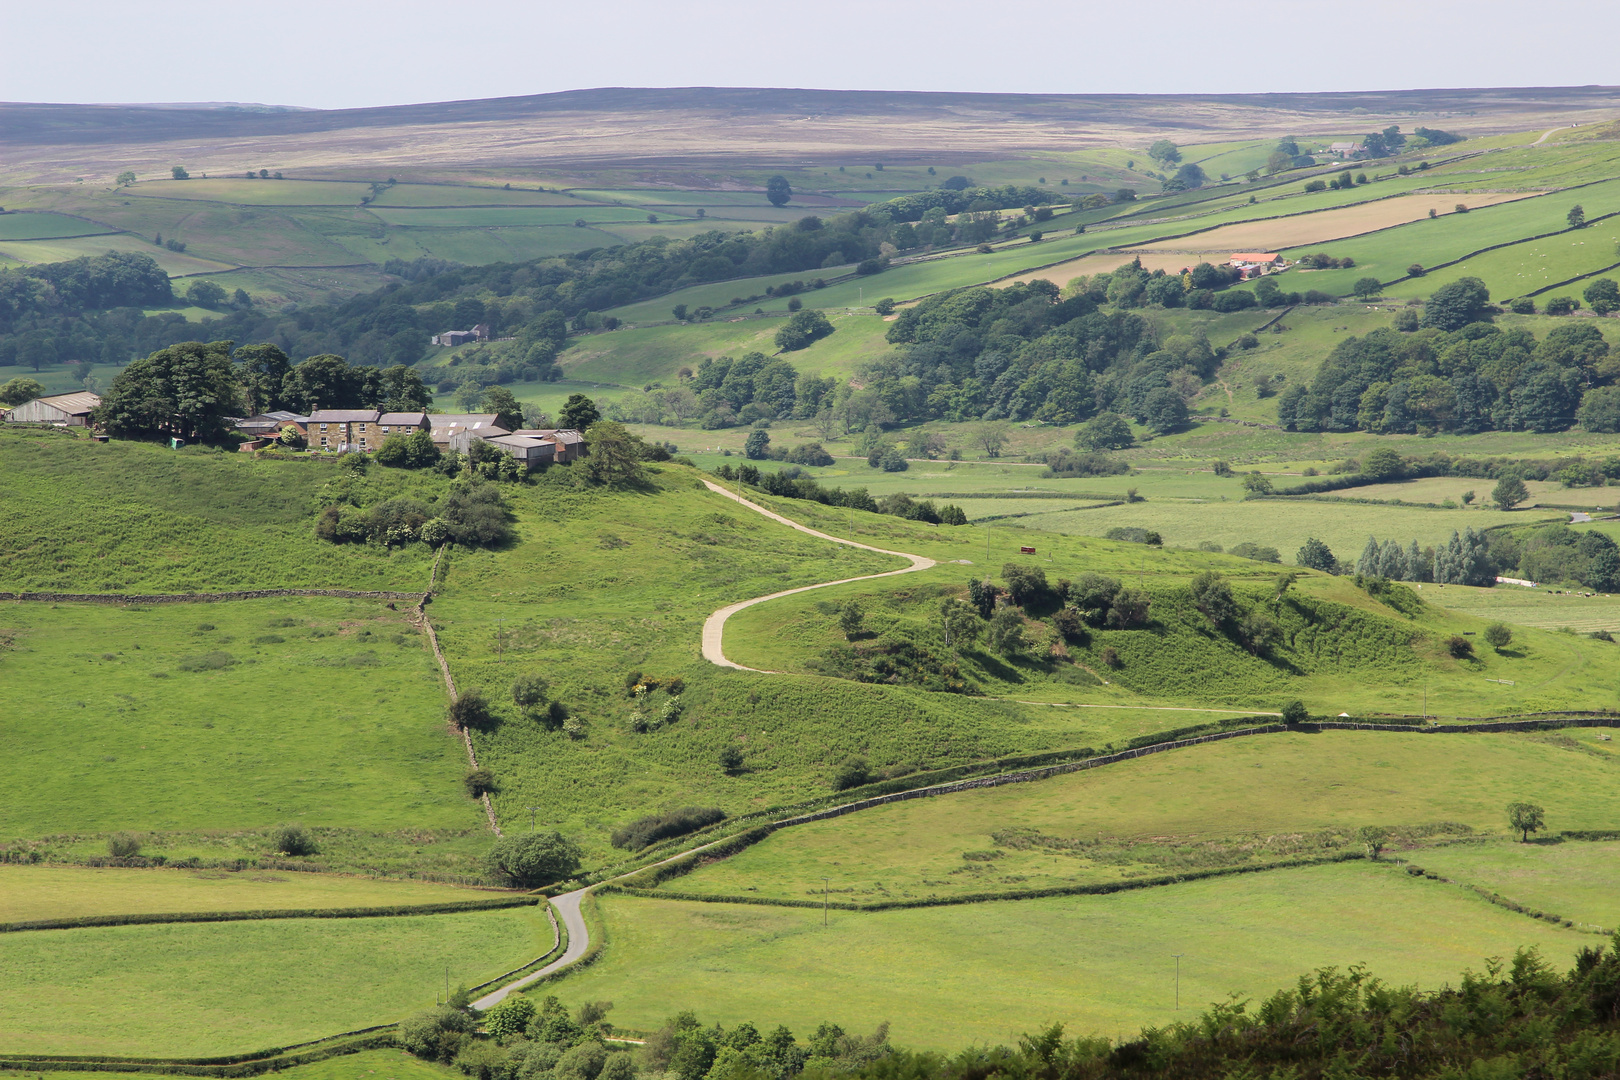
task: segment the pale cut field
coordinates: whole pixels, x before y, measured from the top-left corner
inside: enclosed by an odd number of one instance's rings
[[[1178,250],[1200,252],[1275,251],[1363,234],[1427,218],[1431,209],[1442,215],[1452,214],[1459,202],[1473,209],[1532,197],[1542,192],[1512,192],[1482,193],[1468,192],[1425,195],[1407,195],[1294,217],[1229,225],[1153,247],[1158,248],[1174,244]]]
[[[84,256],[98,256],[109,251],[132,252],[150,255],[163,270],[173,276],[185,275],[231,268],[231,263],[203,259],[158,247],[135,235],[127,233],[48,241],[0,241],[0,254],[21,263],[37,264],[70,260]]]
[[[1109,272],[1137,257],[1148,271],[1162,269],[1171,274],[1212,255],[1246,251],[1276,251],[1364,234],[1426,218],[1431,208],[1441,215],[1453,214],[1459,201],[1473,209],[1531,197],[1542,192],[1469,193],[1430,195],[1407,195],[1280,219],[1237,223],[1190,236],[1136,246],[1122,251],[1090,255],[993,283],[998,287],[1042,278],[1062,284],[1078,276]]]
[[[0,865],[0,922],[40,920],[118,914],[364,907],[451,902],[491,898],[498,894],[424,882],[384,880],[335,875],[249,871],[104,868]]]
[[[1348,489],[1327,496],[1339,495],[1347,499],[1395,500],[1418,503],[1440,503],[1449,498],[1460,504],[1465,493],[1474,492],[1476,507],[1489,502],[1494,480],[1460,477],[1432,477],[1414,480],[1370,485]],[[1525,481],[1530,496],[1522,508],[1528,509],[1538,505],[1551,504],[1594,507],[1613,507],[1620,498],[1620,492],[1604,488],[1566,488],[1558,481]],[[1303,477],[1282,482],[1287,484],[1302,483],[1312,478]]]

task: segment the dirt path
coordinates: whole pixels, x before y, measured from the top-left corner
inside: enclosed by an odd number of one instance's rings
[[[918,555],[884,549],[829,535],[800,524],[748,500],[708,480],[703,483],[712,491],[779,523],[818,538],[864,550],[910,559],[911,566],[898,570],[831,581],[782,591],[750,599],[721,608],[706,619],[702,632],[702,656],[715,665],[741,670],[762,671],[738,664],[726,658],[723,651],[723,633],[726,620],[740,610],[770,600],[812,590],[856,581],[877,579],[929,569],[936,565],[936,560]]]

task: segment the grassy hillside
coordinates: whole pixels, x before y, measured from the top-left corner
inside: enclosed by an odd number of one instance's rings
[[[465,752],[442,728],[443,694],[431,656],[405,615],[377,602],[303,599],[144,607],[14,604],[1,619],[0,683],[8,696],[31,704],[7,717],[5,726],[19,783],[5,785],[0,801],[8,837],[121,830],[235,833],[301,820],[305,825],[373,830],[463,830],[477,827],[481,816],[459,788]]]
[[[550,923],[537,908],[476,913],[349,920],[274,920],[210,924],[175,924],[17,933],[0,938],[0,957],[9,973],[0,995],[7,1017],[6,1050],[45,1053],[205,1056],[294,1043],[401,1018],[432,1005],[434,990],[442,992],[447,966],[451,985],[473,985],[545,953],[554,942]]]
[[[213,591],[288,587],[407,591],[425,589],[431,556],[420,545],[395,552],[359,545],[338,548],[314,539],[313,521],[323,502],[350,484],[329,460],[270,461],[198,447],[175,452],[152,444],[121,442],[101,444],[52,432],[0,431],[0,498],[7,508],[7,525],[0,533],[0,589],[75,592]],[[367,498],[420,491],[426,482],[397,470],[373,470],[358,486]]]
[[[0,922],[22,921],[140,913],[365,907],[463,901],[492,895],[426,882],[264,871],[229,872],[218,870],[142,869],[0,865]]]
[[[652,1028],[667,1016],[674,1001],[700,1003],[702,1019],[804,1028],[827,1017],[856,1032],[888,1020],[895,1041],[924,1048],[1007,1040],[1029,1028],[1031,1015],[1097,1036],[1174,1020],[1175,953],[1181,953],[1181,999],[1184,1010],[1236,993],[1258,999],[1314,966],[1366,963],[1394,983],[1432,986],[1491,956],[1533,943],[1558,965],[1595,938],[1515,915],[1449,885],[1412,878],[1397,869],[1354,863],[1251,875],[1104,896],[1022,901],[870,913],[832,912],[824,930],[821,911],[606,896],[598,903],[608,951],[598,962],[546,990],[568,1002],[613,999],[615,1023]]]
[[[1280,734],[1225,741],[1051,779],[896,804],[781,831],[756,846],[663,886],[675,892],[804,899],[827,878],[836,898],[859,902],[1045,888],[1357,851],[1356,829],[1371,824],[1399,831],[1414,846],[1433,836],[1507,833],[1504,806],[1515,799],[1543,805],[1552,830],[1614,829],[1620,818],[1613,782],[1620,769],[1620,757],[1588,730],[1545,735],[1431,735],[1333,731],[1316,735]],[[1427,866],[1429,852],[1410,852],[1411,861]]]

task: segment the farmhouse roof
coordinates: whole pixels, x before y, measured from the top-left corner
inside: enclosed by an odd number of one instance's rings
[[[310,414],[309,422],[316,423],[357,423],[376,422],[380,414],[378,410],[315,410]]]
[[[307,422],[309,417],[283,410],[277,410],[260,414],[250,419],[259,420],[273,420],[279,422]]]
[[[426,412],[391,412],[381,414],[378,423],[385,425],[419,425],[425,421],[427,416]]]
[[[515,435],[546,439],[566,445],[572,445],[584,442],[584,436],[575,429],[520,429],[512,433]]]
[[[1359,144],[1352,142],[1334,142],[1329,145],[1329,150],[1333,152],[1354,152],[1359,148]]]
[[[428,414],[428,418],[435,428],[461,427],[468,428],[473,428],[483,425],[494,425],[499,414],[462,414],[436,413]]]
[[[97,394],[86,391],[81,391],[55,395],[45,396],[35,399],[70,415],[78,415],[87,414],[101,404],[102,400]]]

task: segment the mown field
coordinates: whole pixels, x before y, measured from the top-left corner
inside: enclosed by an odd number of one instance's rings
[[[1507,802],[1530,801],[1545,806],[1550,830],[1587,830],[1620,828],[1620,800],[1613,787],[1620,760],[1595,730],[1573,729],[1550,735],[1426,735],[1374,732],[1263,735],[1205,745],[1049,779],[896,804],[780,831],[752,848],[661,886],[665,891],[801,899],[820,893],[825,877],[835,898],[863,902],[1023,890],[1109,881],[1360,850],[1352,834],[1364,824],[1406,831],[1419,843],[1430,830],[1443,837],[1472,833],[1505,836]],[[1410,858],[1426,866],[1427,850]]]
[[[1454,984],[1464,969],[1532,944],[1559,966],[1595,938],[1512,914],[1451,886],[1412,878],[1395,868],[1355,863],[1257,874],[1110,895],[861,913],[821,911],[603,896],[598,920],[609,949],[599,961],[546,990],[569,1002],[613,999],[615,1024],[654,1028],[676,1007],[693,1007],[703,1021],[812,1028],[824,1018],[863,1033],[888,1020],[896,1043],[942,1049],[972,1042],[1008,1042],[1039,1024],[1062,1022],[1072,1031],[1111,1035],[1175,1019],[1175,954],[1181,953],[1180,993],[1183,1016],[1235,992],[1250,1001],[1272,993],[1313,968],[1365,963],[1391,983]]]
[[[466,901],[495,895],[427,882],[259,870],[247,871],[0,865],[0,922],[143,913],[363,907]]]
[[[1613,931],[1620,923],[1620,859],[1620,846],[1613,842],[1563,842],[1540,840],[1530,844],[1507,842],[1453,844],[1407,854],[1409,861],[1432,873],[1485,888],[1526,905],[1588,926]]]
[[[432,1005],[446,983],[473,985],[542,955],[554,944],[550,923],[537,907],[464,914],[333,920],[277,920],[19,932],[0,937],[0,960],[8,974],[0,988],[0,1006],[7,1018],[3,1049],[14,1052],[206,1056],[295,1043],[398,1019]]]

